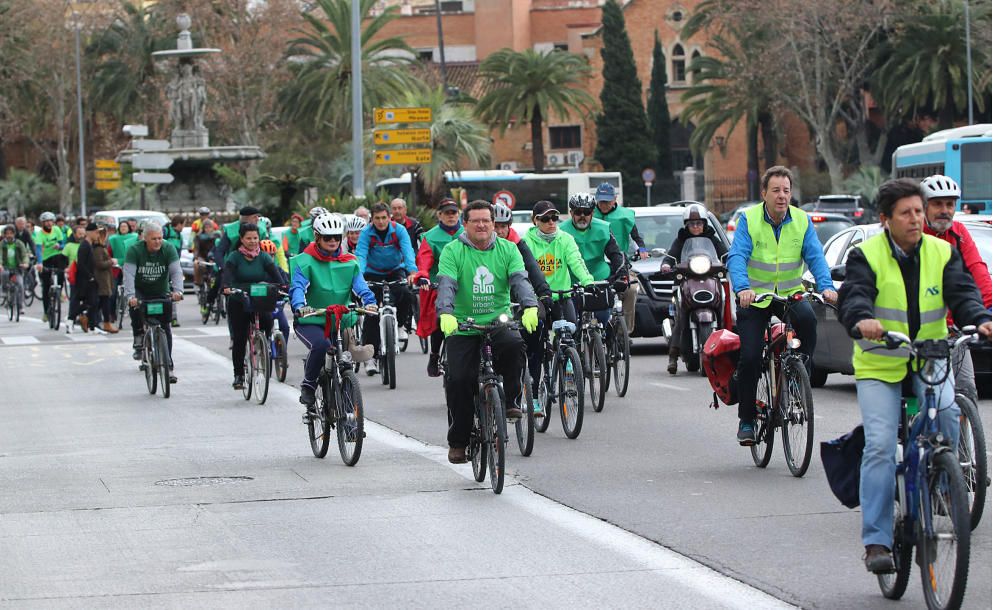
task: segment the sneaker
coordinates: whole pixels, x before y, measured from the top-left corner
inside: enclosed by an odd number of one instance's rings
[[[439,362],[439,355],[431,352],[427,365],[427,373],[429,377],[439,377],[441,374]]]
[[[466,447],[450,447],[448,453],[448,461],[453,464],[463,464],[467,462],[466,451]]]
[[[365,366],[366,374],[370,377],[376,375],[378,372],[374,359],[369,359],[365,361]]]
[[[316,392],[315,388],[304,385],[300,389],[300,393],[299,402],[304,405],[310,408],[311,411],[316,399]]]
[[[866,545],[866,551],[864,557],[865,566],[868,571],[875,574],[890,574],[895,572],[894,560],[888,548],[882,545]]]
[[[534,417],[539,418],[544,418],[545,412],[542,404],[538,398],[533,398],[533,413]]]
[[[740,445],[749,446],[755,444],[755,439],[754,422],[741,420],[739,424],[737,438]]]
[[[243,389],[244,385],[244,377],[241,375],[235,375],[233,380],[232,387],[234,390],[238,390]]]
[[[511,407],[506,409],[506,418],[509,420],[517,420],[521,419],[522,415],[521,410],[515,407]]]
[[[407,342],[409,336],[407,330],[402,326],[397,327],[397,338],[398,342]]]
[[[141,348],[134,348],[132,355],[133,359],[139,362],[142,358],[142,353]]]
[[[43,323],[47,323],[48,321],[48,317],[46,313],[43,313],[42,317],[42,321]]]
[[[175,374],[171,371],[168,377],[170,384],[175,384],[179,381]]]
[[[677,356],[671,355],[668,360],[668,365],[667,370],[669,374],[674,375],[676,374],[678,365],[677,362]]]

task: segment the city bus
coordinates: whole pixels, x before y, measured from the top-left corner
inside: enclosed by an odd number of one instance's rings
[[[986,214],[991,214],[992,202],[991,180],[992,164],[991,148],[992,142],[992,124],[978,124],[946,130],[927,135],[922,142],[901,146],[892,154],[892,177],[906,177],[920,180],[930,175],[941,174],[954,179],[962,189],[962,198],[956,203],[959,210],[964,205]]]
[[[569,196],[580,191],[593,194],[599,184],[609,182],[617,189],[620,199],[621,185],[621,172],[549,173],[545,174],[519,173],[509,170],[476,170],[444,173],[447,187],[455,198],[459,198],[459,189],[464,189],[468,201],[480,199],[492,201],[494,194],[500,191],[507,191],[514,195],[514,210],[530,210],[538,200],[550,200],[561,210],[566,210]],[[411,192],[411,174],[407,172],[398,177],[380,181],[376,186],[376,192],[386,190],[389,196],[407,198]]]

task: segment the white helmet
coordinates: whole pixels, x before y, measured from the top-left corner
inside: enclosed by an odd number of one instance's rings
[[[361,231],[365,229],[368,223],[365,219],[352,214],[346,217],[346,231]]]
[[[270,218],[261,216],[260,223],[265,227],[265,231],[270,233],[272,228],[272,222]]]
[[[342,236],[345,228],[343,220],[339,215],[329,214],[325,214],[318,217],[314,220],[313,227],[314,232],[319,235],[329,236],[333,235]]]
[[[683,216],[684,223],[686,223],[690,220],[701,220],[707,222],[709,214],[707,210],[703,205],[697,203],[693,203],[686,206]]]
[[[45,212],[40,215],[39,220],[40,222],[51,221],[55,222],[56,216],[51,212]]]
[[[309,213],[310,217],[314,220],[320,216],[329,213],[324,207],[317,206],[311,209],[310,209]]]
[[[500,223],[512,223],[512,214],[510,209],[503,203],[497,203],[493,205],[494,215],[494,221]]]
[[[933,198],[961,198],[961,190],[957,183],[951,178],[943,175],[934,175],[923,179],[920,184],[922,193],[927,201]]]

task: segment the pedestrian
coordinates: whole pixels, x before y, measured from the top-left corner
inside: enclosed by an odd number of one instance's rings
[[[301,234],[303,217],[297,213],[293,213],[289,222],[290,229],[285,232],[282,238],[282,247],[288,259],[301,253],[302,249],[302,236]]]
[[[72,291],[70,309],[67,316],[72,319],[76,313],[78,324],[85,333],[92,329],[91,322],[96,326],[98,318],[98,292],[96,283],[94,249],[94,245],[98,239],[98,225],[92,222],[84,227],[77,226],[74,235],[77,239],[76,270],[76,280]]]
[[[114,294],[113,259],[107,243],[108,237],[106,227],[102,226],[98,229],[97,239],[93,246],[94,274],[97,292],[99,310],[101,314],[101,327],[106,333],[114,334],[118,332],[117,327],[112,324],[113,316],[112,295]]]

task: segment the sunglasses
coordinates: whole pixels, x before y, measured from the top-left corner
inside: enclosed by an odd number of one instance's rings
[[[593,209],[578,208],[573,210],[573,216],[582,216],[584,217],[593,215]]]
[[[552,214],[550,215],[546,215],[535,217],[541,222],[547,223],[550,222],[556,222],[558,219],[558,214]]]
[[[332,235],[318,235],[318,239],[322,241],[340,241],[342,238],[342,236]]]

